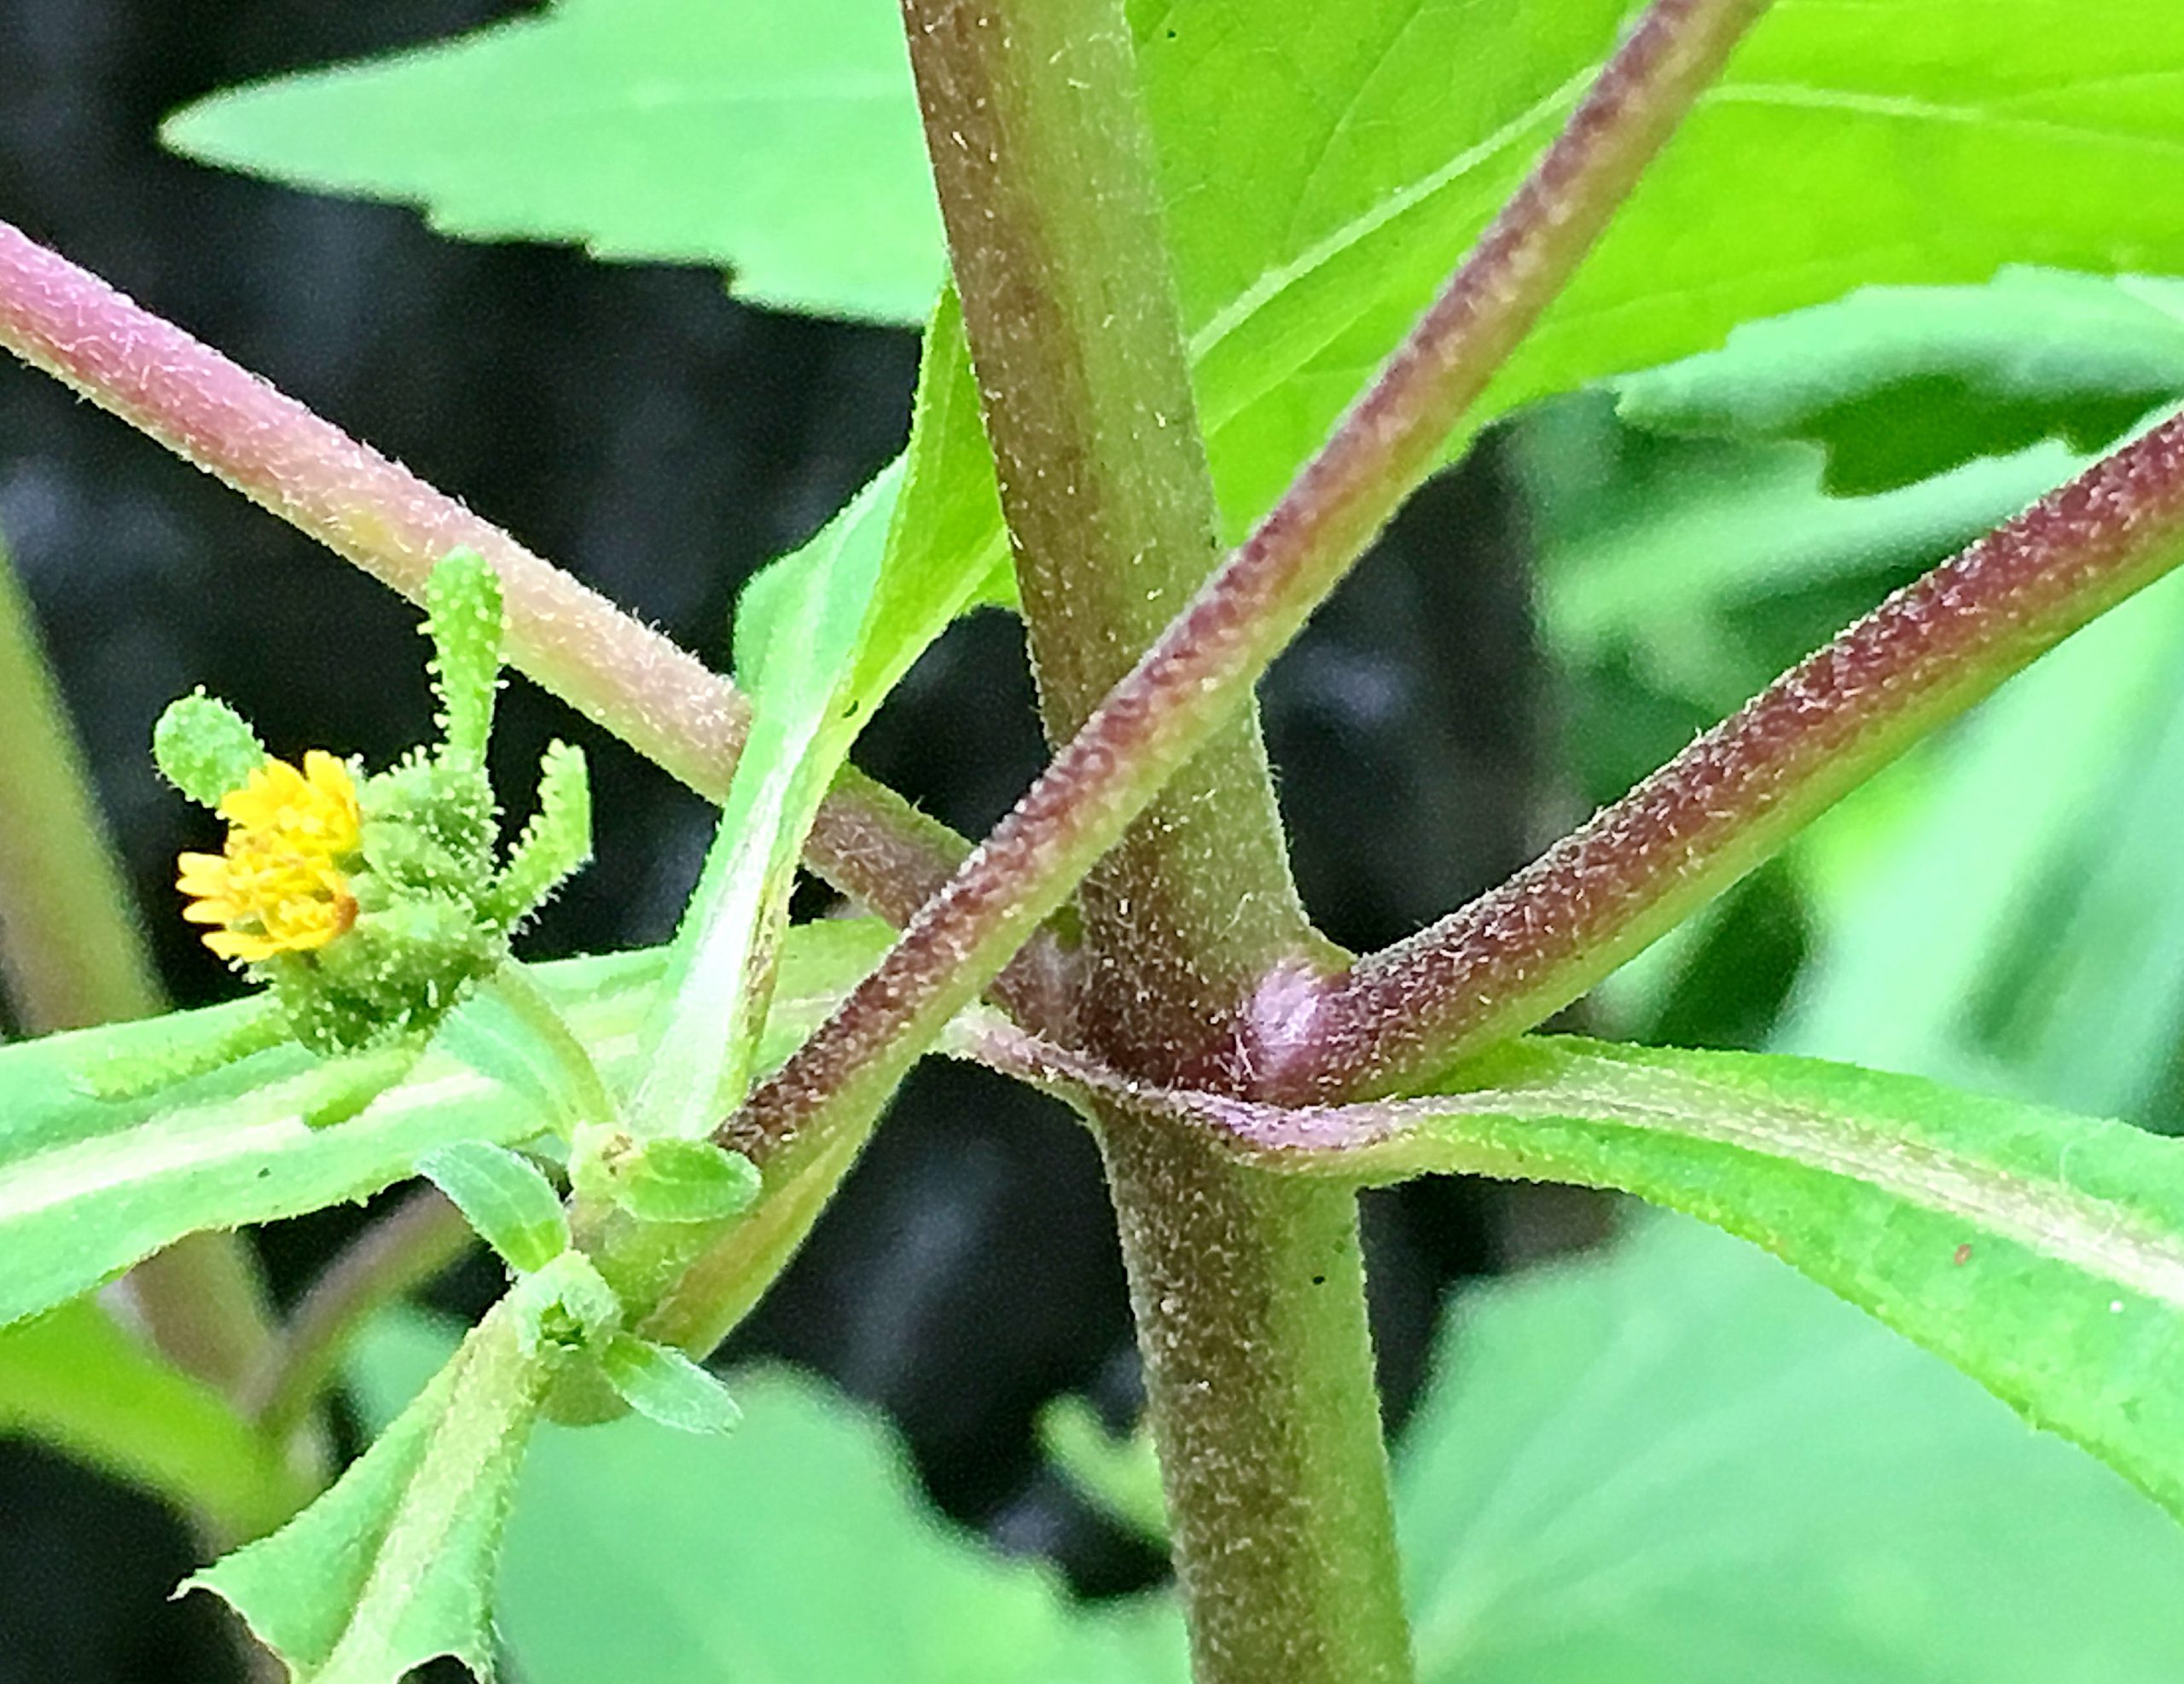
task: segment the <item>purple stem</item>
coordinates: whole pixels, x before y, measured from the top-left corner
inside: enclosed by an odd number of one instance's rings
[[[1766,0],[1658,0],[1618,49],[1558,138],[1357,404],[1277,504],[1060,752],[1020,803],[914,921],[883,961],[723,1132],[735,1144],[761,1151],[825,1106],[880,1101],[909,1064],[1036,923],[1055,907],[1173,773],[1244,700],[1249,688],[1436,460],[1455,423],[1590,249],[1641,175],[1763,7]]]
[[[1290,983],[1262,1015],[1250,1050],[1273,1095],[1299,1100],[1387,1093],[1540,1023],[1764,858],[1825,808],[1913,742],[2109,607],[2184,560],[2184,416],[2158,426],[1892,596],[1517,875],[1418,935],[1363,961],[1316,995]]]
[[[721,799],[747,732],[748,706],[734,687],[678,647],[403,467],[354,440],[241,367],[6,224],[0,222],[0,342],[414,601],[433,563],[459,547],[478,551],[494,565],[506,587],[511,663],[709,798]],[[902,923],[949,877],[968,845],[885,789],[851,772],[837,786],[811,835],[810,854],[822,874],[894,922]]]

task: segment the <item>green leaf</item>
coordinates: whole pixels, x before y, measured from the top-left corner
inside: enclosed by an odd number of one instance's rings
[[[1878,282],[1979,282],[2008,262],[2088,270],[2184,268],[2184,216],[2159,186],[2184,127],[2184,15],[2157,0],[2106,9],[2100,28],[2082,28],[2042,0],[1931,0],[1891,9],[1885,30],[1863,9],[1790,1],[1773,7],[1471,419],[1473,427],[1526,399],[1711,348],[1729,328]],[[1262,511],[1487,221],[1571,107],[1630,10],[1621,0],[1571,0],[1562,5],[1420,8],[1414,0],[1362,0],[1338,8],[1225,0],[1133,4],[1217,478],[1233,522]]]
[[[477,1328],[439,1376],[328,1493],[279,1532],[229,1556],[184,1583],[222,1595],[288,1665],[296,1684],[399,1684],[411,1669],[437,1657],[453,1656],[482,1680],[494,1676],[490,1590],[514,1484],[549,1378],[549,1365],[521,1355],[506,1316],[496,1316]]]
[[[560,1194],[542,1173],[526,1158],[483,1141],[467,1141],[438,1147],[420,1158],[415,1167],[459,1208],[473,1229],[513,1269],[526,1274],[539,1270],[569,1249],[570,1227]]]
[[[682,1351],[621,1333],[610,1339],[600,1359],[601,1368],[616,1394],[641,1414],[655,1422],[685,1432],[718,1434],[733,1429],[741,1414],[724,1384]]]
[[[1756,1241],[1976,1379],[2038,1424],[2077,1441],[2184,1518],[2184,1144],[2133,1129],[1844,1065],[1774,1056],[1645,1049],[1559,1037],[1523,1039],[1466,1067],[1463,1092],[1292,1113],[1200,1097],[1191,1108],[1255,1141],[1272,1165],[1374,1178],[1455,1171],[1619,1187]]]
[[[2176,1619],[2172,1588],[2184,1572],[2184,1533],[2096,1463],[2020,1425],[1964,1379],[1755,1251],[1683,1222],[1641,1222],[1610,1255],[1494,1283],[1466,1294],[1448,1322],[1432,1389],[1414,1414],[1396,1459],[1398,1521],[1423,1684],[1915,1684],[1976,1679],[1985,1684],[2154,1684],[2184,1674],[2184,1623]]]
[[[900,1444],[877,1416],[804,1375],[763,1368],[733,1376],[743,1420],[729,1436],[697,1438],[630,1418],[594,1428],[543,1428],[523,1474],[503,1562],[498,1614],[513,1658],[531,1684],[595,1684],[606,1679],[643,1679],[647,1684],[719,1684],[719,1680],[810,1680],[840,1684],[1179,1684],[1188,1676],[1180,1622],[1165,1596],[1126,1608],[1080,1606],[1041,1563],[996,1556],[931,1513]],[[357,1361],[367,1414],[384,1420],[446,1349],[446,1333],[418,1316],[385,1319],[366,1332]]]
[[[2156,406],[2184,395],[2184,282],[2147,277],[2107,277],[2032,269],[2007,269],[1988,286],[1867,287],[1834,303],[1736,328],[1724,348],[1619,380],[1619,412],[1633,424],[1672,433],[1758,440],[1807,439],[1827,450],[1827,489],[1859,496],[1922,480],[1976,456],[2007,455],[2048,437],[2083,454],[2102,450]]]
[[[255,1537],[293,1515],[312,1495],[307,1480],[213,1389],[180,1372],[122,1327],[92,1298],[78,1298],[0,1332],[0,1433],[31,1437],[163,1498],[200,1523],[233,1539]]]
[[[1772,9],[1472,418],[1475,426],[1528,398],[1709,349],[1734,324],[1825,301],[1861,284],[1983,281],[2007,262],[2086,270],[2184,268],[2184,217],[2158,185],[2184,127],[2184,20],[2163,0],[2129,0],[2089,30],[2059,19],[2046,0],[1923,0],[1876,30],[1862,9],[1788,0]],[[393,61],[217,97],[172,121],[168,138],[194,154],[325,188],[427,200],[450,231],[585,236],[602,252],[736,262],[761,301],[905,319],[921,314],[941,274],[938,228],[893,9],[880,0],[832,0],[822,9],[572,0],[551,15]],[[1216,475],[1233,531],[1260,514],[1486,224],[1580,96],[1629,12],[1623,0],[1422,9],[1415,0],[1137,0],[1130,6]],[[730,133],[763,91],[764,115]]]
[[[325,1129],[312,1128],[305,1107],[321,1095],[311,1057],[294,1048],[264,1054],[166,1093],[122,1104],[99,1100],[78,1085],[78,1072],[174,1042],[179,1025],[215,1039],[258,1008],[247,1002],[0,1047],[0,1326],[27,1316],[84,1292],[186,1234],[283,1217],[364,1197],[410,1174],[418,1156],[461,1139],[511,1144],[540,1132],[541,1118],[531,1100],[435,1051],[363,1114]],[[630,1083],[642,1067],[637,1031],[648,1013],[665,958],[659,949],[537,967],[531,972],[613,1086]],[[772,1008],[756,1055],[760,1070],[782,1060],[884,949],[891,933],[879,920],[843,919],[790,931]]]
[[[754,579],[735,636],[738,667],[752,701],[752,720],[703,871],[674,941],[659,1004],[647,1026],[648,1068],[625,1118],[633,1135],[699,1138],[741,1103],[772,987],[775,957],[804,837],[862,723],[848,696],[860,634],[868,622],[886,535],[892,467],[863,492],[800,553]]]
[[[602,1120],[613,1112],[598,1068],[558,1012],[552,999],[537,986],[529,967],[511,960],[501,965],[443,1021],[433,1044],[531,1101],[539,1126],[566,1135],[579,1124]]]
[[[744,1212],[757,1200],[763,1185],[760,1172],[750,1158],[705,1141],[665,1137],[630,1141],[624,1135],[601,1142],[605,1150],[599,1164],[600,1193],[642,1222],[695,1223],[720,1222]],[[587,1170],[578,1170],[579,1191],[589,1191]],[[585,1141],[579,1140],[578,1164]]]
[[[161,131],[166,143],[194,158],[325,190],[420,205],[441,231],[473,237],[577,241],[600,258],[730,264],[736,292],[756,303],[911,323],[926,312],[943,277],[942,241],[896,11],[876,0],[801,0],[793,9],[704,0],[564,0],[549,14],[489,28],[442,45],[217,95],[172,116]]]

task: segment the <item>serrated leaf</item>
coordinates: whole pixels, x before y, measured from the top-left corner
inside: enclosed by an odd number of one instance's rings
[[[568,1249],[571,1237],[567,1217],[559,1193],[532,1164],[520,1155],[482,1141],[467,1141],[437,1147],[420,1158],[415,1168],[456,1205],[475,1231],[514,1269],[526,1274],[540,1270]]]
[[[614,1392],[648,1420],[682,1431],[712,1435],[730,1431],[741,1420],[741,1412],[723,1382],[682,1352],[623,1333],[610,1339],[600,1358],[601,1367]]]
[[[254,1007],[243,1003],[0,1047],[0,1326],[77,1296],[188,1233],[276,1219],[363,1197],[408,1176],[421,1153],[460,1139],[516,1142],[539,1131],[532,1101],[436,1053],[363,1114],[327,1129],[312,1128],[304,1107],[316,1095],[308,1055],[292,1048],[263,1054],[163,1095],[126,1105],[94,1099],[77,1081],[78,1072],[173,1040],[179,1024],[214,1037]],[[532,973],[615,1086],[629,1084],[640,1067],[637,1031],[652,1005],[665,952],[658,949],[537,967]],[[757,1066],[763,1070],[783,1059],[885,949],[891,933],[878,920],[839,920],[790,931]]]
[[[1970,1382],[1753,1249],[1679,1220],[1639,1222],[1611,1253],[1473,1287],[1459,1300],[1439,1348],[1437,1383],[1420,1402],[1396,1455],[1397,1508],[1422,1684],[1920,1684],[1964,1678],[1991,1684],[2159,1684],[2184,1670],[2184,1631],[2168,1592],[2184,1569],[2184,1532],[2104,1468],[2017,1421]]]
[[[1255,1143],[1271,1164],[1375,1179],[1450,1170],[1619,1187],[1756,1241],[1969,1374],[2036,1422],[2082,1444],[2184,1519],[2184,1144],[2134,1129],[1848,1066],[1776,1056],[1656,1050],[1554,1037],[1523,1038],[1467,1067],[1462,1092],[1294,1113],[1199,1099],[1195,1110]]]
[[[254,1537],[290,1517],[311,1495],[309,1483],[276,1447],[208,1385],[179,1371],[121,1327],[92,1298],[80,1298],[0,1331],[0,1434],[26,1436],[96,1466],[109,1475],[160,1496],[185,1514],[231,1538]]]
[[[287,1664],[296,1684],[399,1684],[413,1669],[442,1655],[456,1658],[483,1681],[494,1676],[490,1593],[515,1478],[549,1377],[549,1365],[522,1355],[507,1317],[495,1316],[477,1328],[431,1385],[326,1495],[276,1534],[227,1556],[184,1584],[223,1596]]]
[[[737,293],[756,303],[910,324],[923,318],[943,278],[942,246],[898,20],[892,7],[866,0],[801,0],[793,9],[690,0],[565,0],[547,15],[497,26],[438,46],[216,95],[171,117],[161,132],[166,143],[190,156],[322,189],[421,205],[441,231],[480,238],[578,241],[600,257],[729,264]]]
[[[2107,277],[2032,269],[2007,269],[1988,286],[1866,287],[1833,303],[1736,328],[1722,349],[1625,378],[1617,384],[1620,414],[1635,425],[1667,432],[1757,441],[1808,439],[1827,450],[1826,488],[1838,495],[1866,495],[1925,479],[1978,456],[2006,455],[2052,437],[2082,454],[2101,450],[2157,406],[2184,395],[2184,283],[2152,277]]]
[[[2087,30],[2042,0],[1922,0],[1875,30],[1862,9],[1789,0],[1774,7],[1470,421],[1473,427],[1530,398],[1710,349],[1735,323],[1823,302],[1861,284],[1984,281],[2002,264],[2184,270],[2184,215],[2161,184],[2184,127],[2184,19],[2164,0],[2128,0]],[[176,120],[170,138],[197,154],[316,185],[439,201],[442,225],[485,231],[592,235],[610,218],[659,230],[605,248],[738,262],[759,282],[752,295],[796,307],[921,314],[941,272],[938,234],[894,10],[885,0],[832,0],[827,9],[578,0],[551,16],[395,61],[224,97]],[[1625,0],[1568,0],[1556,6],[1420,6],[1416,0],[1137,0],[1130,6],[1212,462],[1232,532],[1263,512],[1567,116],[1628,17]],[[768,131],[740,148],[694,116],[688,88],[768,90]],[[847,131],[828,86],[871,102],[862,133]],[[564,76],[577,86],[590,128],[555,110]],[[769,234],[796,262],[752,256]]]
[[[1180,1619],[1167,1596],[1087,1607],[1069,1596],[1043,1563],[999,1557],[931,1512],[899,1441],[879,1415],[804,1375],[764,1368],[731,1376],[743,1419],[731,1435],[697,1438],[633,1419],[584,1429],[543,1428],[525,1470],[502,1564],[499,1614],[512,1658],[531,1684],[590,1684],[624,1678],[666,1684],[769,1678],[859,1684],[1181,1684],[1188,1676]],[[418,1316],[386,1317],[366,1331],[356,1362],[367,1414],[385,1420],[446,1350],[445,1331]]]

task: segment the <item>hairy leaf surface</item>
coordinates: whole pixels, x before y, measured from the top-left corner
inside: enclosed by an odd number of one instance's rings
[[[511,1144],[542,1131],[537,1102],[453,1059],[433,1054],[359,1116],[323,1129],[305,1121],[315,1086],[310,1056],[290,1048],[266,1054],[145,1101],[112,1103],[92,1098],[76,1078],[95,1061],[170,1042],[180,1028],[215,1034],[240,1008],[225,1007],[0,1047],[0,1325],[76,1296],[187,1233],[276,1219],[363,1197],[410,1175],[417,1158],[434,1147],[473,1139]],[[613,1086],[634,1077],[638,1030],[655,996],[663,955],[653,950],[537,967],[534,973]],[[884,949],[890,932],[874,920],[800,926],[786,944],[773,1009],[757,1056],[762,1068],[781,1060]]]
[[[1451,1170],[1623,1188],[1757,1242],[1971,1375],[2038,1424],[2077,1441],[2184,1518],[2184,1144],[2137,1129],[1848,1066],[1783,1057],[1629,1048],[1567,1037],[1528,1037],[1467,1066],[1465,1091],[1373,1104],[1286,1112],[1199,1097],[1190,1108],[1249,1140],[1269,1164],[1375,1178]]]

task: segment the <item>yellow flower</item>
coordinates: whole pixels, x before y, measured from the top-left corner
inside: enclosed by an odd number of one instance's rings
[[[350,928],[357,915],[349,881],[360,846],[360,816],[355,784],[346,764],[332,755],[315,749],[305,756],[305,770],[270,758],[218,801],[218,810],[230,824],[222,854],[183,853],[177,887],[192,898],[183,915],[190,921],[221,926],[206,932],[205,944],[221,957],[256,963],[282,951],[305,951],[320,947]]]

